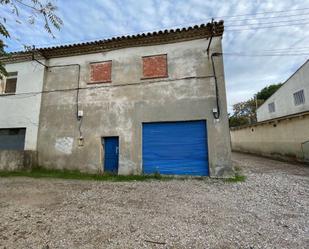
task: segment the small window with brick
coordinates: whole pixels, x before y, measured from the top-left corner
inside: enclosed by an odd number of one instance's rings
[[[143,67],[143,75],[142,79],[161,78],[169,77],[168,76],[167,59],[167,55],[165,54],[160,54],[162,55],[158,55],[148,56],[142,57]]]
[[[92,63],[90,65],[90,84],[106,83],[110,83],[112,81],[111,78],[112,61],[106,61],[102,62],[98,62]]]

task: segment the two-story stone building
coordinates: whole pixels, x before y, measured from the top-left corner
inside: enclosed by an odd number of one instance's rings
[[[185,29],[170,30],[85,43],[39,49],[34,52],[16,53],[6,60],[8,68],[21,61],[36,63],[36,67],[44,72],[43,84],[37,142],[38,164],[47,168],[74,169],[90,172],[100,172],[109,171],[121,174],[151,174],[210,175],[218,178],[232,175],[230,144],[221,41],[223,33],[223,22],[192,27]],[[1,115],[6,115],[3,109]]]

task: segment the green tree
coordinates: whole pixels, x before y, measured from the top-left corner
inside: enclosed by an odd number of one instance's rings
[[[249,123],[248,119],[245,117],[237,117],[233,115],[229,117],[229,126],[231,127],[235,127],[245,125]]]
[[[272,95],[284,84],[280,83],[277,83],[279,84],[272,84],[263,88],[262,90],[257,93],[257,99],[262,100],[266,100]]]
[[[233,113],[234,114],[229,117],[229,123],[230,127],[234,127],[244,125],[251,124],[257,122],[256,111],[259,106],[263,104],[266,99],[267,99],[279,89],[282,85],[281,83],[278,84],[273,84],[265,87],[260,91],[252,98],[246,101],[244,101],[237,103],[233,105]]]
[[[6,13],[10,13],[15,23],[20,25],[24,23],[28,23],[34,25],[38,19],[42,19],[44,28],[54,39],[53,31],[53,27],[54,28],[59,30],[63,24],[62,20],[55,14],[57,7],[50,1],[44,1],[44,3],[40,0],[0,0],[0,4],[3,9]],[[0,16],[0,57],[7,55],[5,51],[6,46],[3,41],[4,38],[9,39],[13,39],[20,40],[11,36],[6,26],[7,22],[8,21],[6,17]],[[0,77],[7,74],[3,64],[2,64],[0,60]],[[27,17],[20,15],[20,10],[24,10],[27,15]],[[25,49],[27,49],[27,45],[23,44]]]
[[[232,127],[236,126],[249,124],[257,122],[256,121],[256,110],[263,102],[263,100],[257,100],[254,98],[249,99],[249,100],[237,103],[233,105],[233,114],[230,118],[230,126]]]

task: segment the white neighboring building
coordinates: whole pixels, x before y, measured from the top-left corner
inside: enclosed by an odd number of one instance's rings
[[[257,121],[259,122],[272,119],[286,116],[298,113],[309,111],[309,64],[307,60],[282,86],[257,109]]]
[[[41,92],[43,88],[44,71],[45,71],[43,66],[34,61],[24,61],[26,62],[6,63],[6,69],[9,75],[0,81],[0,150],[37,150],[37,140],[39,120],[41,101]]]

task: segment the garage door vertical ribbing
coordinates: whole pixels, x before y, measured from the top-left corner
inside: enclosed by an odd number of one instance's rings
[[[157,173],[175,175],[188,175],[207,176],[209,175],[208,166],[208,155],[206,121],[185,121],[181,122],[167,122],[145,123],[143,125],[143,147],[143,169],[145,174],[152,174]]]

